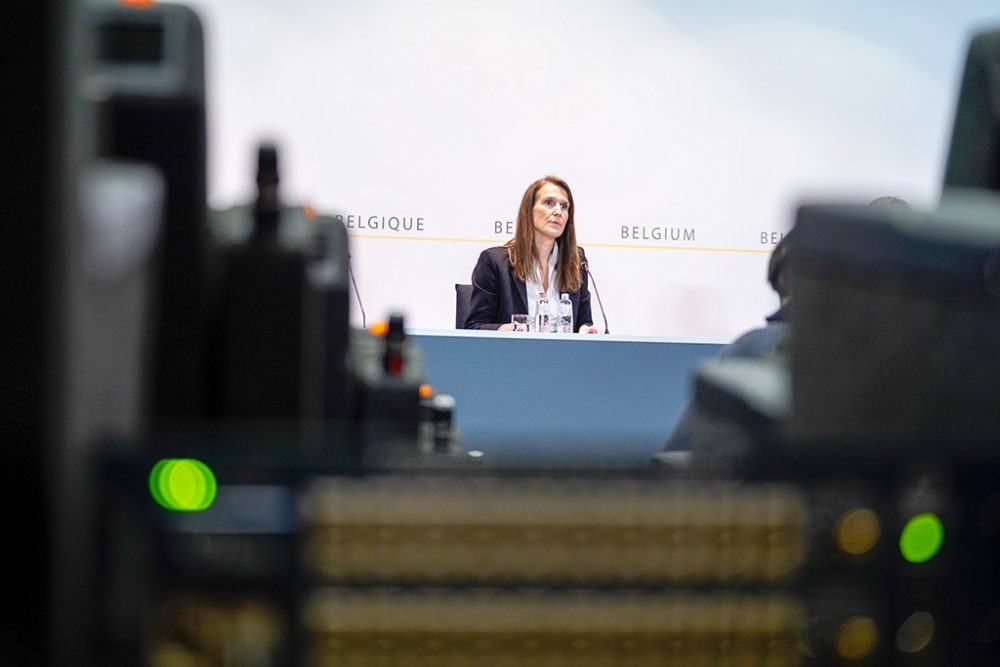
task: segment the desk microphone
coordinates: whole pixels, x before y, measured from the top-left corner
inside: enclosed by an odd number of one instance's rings
[[[348,267],[351,280],[362,317],[362,328],[367,329],[366,320],[366,316],[355,279],[353,271],[350,253],[348,251]]]
[[[587,272],[591,279],[594,289],[594,291],[597,297],[599,306],[601,310],[605,326],[604,334],[609,334],[609,330],[606,316],[597,285],[592,272],[589,267],[589,264],[586,260],[581,263],[582,268]]]

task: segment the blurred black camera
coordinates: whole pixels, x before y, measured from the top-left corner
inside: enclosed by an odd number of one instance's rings
[[[222,211],[209,210],[206,199],[206,111],[204,47],[200,18],[189,8],[165,3],[139,8],[109,4],[94,7],[86,14],[95,57],[82,86],[95,110],[95,163],[86,168],[92,186],[84,192],[92,245],[101,253],[128,229],[137,240],[132,270],[108,282],[131,283],[128,295],[117,294],[106,327],[117,335],[106,337],[109,360],[123,347],[140,350],[107,376],[106,391],[122,398],[123,378],[132,378],[128,395],[137,419],[119,429],[126,438],[140,431],[153,434],[153,443],[169,434],[213,427],[216,433],[232,427],[242,432],[264,426],[345,434],[320,438],[320,450],[349,444],[354,450],[366,435],[403,438],[413,445],[433,420],[437,451],[453,451],[450,411],[444,416],[427,388],[419,355],[406,336],[402,315],[393,315],[386,331],[375,334],[349,326],[350,258],[346,228],[331,215],[319,214],[307,206],[290,206],[281,200],[278,146],[263,141],[257,151],[255,201]],[[107,231],[110,209],[123,221]]]
[[[908,460],[928,455],[955,461],[995,460],[1000,421],[995,406],[1000,404],[1000,355],[995,340],[1000,328],[1000,290],[997,279],[1000,254],[1000,197],[984,191],[955,190],[934,213],[860,205],[808,205],[799,207],[795,226],[789,235],[789,326],[779,349],[759,359],[724,359],[705,364],[696,375],[692,425],[692,464],[702,473],[723,476],[782,475],[793,466],[802,469],[891,469]]]

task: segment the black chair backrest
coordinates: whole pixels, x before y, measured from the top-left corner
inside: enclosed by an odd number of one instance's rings
[[[471,309],[472,284],[455,284],[456,298],[456,329],[464,329],[465,321]]]

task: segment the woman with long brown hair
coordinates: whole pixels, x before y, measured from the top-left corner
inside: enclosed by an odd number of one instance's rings
[[[583,333],[598,333],[597,328],[593,326],[587,278],[585,253],[576,244],[573,196],[568,184],[558,177],[549,175],[535,181],[525,190],[518,212],[514,238],[504,245],[487,249],[482,252],[472,274],[472,296],[470,312],[464,324],[465,328],[510,331],[513,314],[523,313],[533,318],[539,293],[546,293],[554,309],[562,293],[568,293],[573,307],[574,330]]]

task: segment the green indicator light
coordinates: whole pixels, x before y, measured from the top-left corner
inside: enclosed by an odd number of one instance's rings
[[[197,468],[188,461],[179,461],[173,466],[167,479],[167,483],[176,508],[188,510],[196,508],[202,500],[205,492],[205,484]]]
[[[213,472],[207,465],[200,461],[195,460],[191,460],[192,464],[200,471],[200,477],[203,481],[204,485],[201,500],[194,509],[201,511],[211,506],[216,497],[217,491],[217,484],[215,476]]]
[[[161,506],[169,509],[170,506],[161,489],[160,482],[162,478],[163,472],[167,465],[171,463],[173,459],[162,459],[155,464],[150,473],[149,478],[149,487],[151,494],[156,502]]]
[[[164,508],[175,511],[199,511],[209,508],[214,501],[217,491],[217,483],[214,474],[210,468],[202,462],[194,459],[162,459],[155,464],[149,475],[149,486],[151,494],[156,502]]]
[[[912,517],[905,525],[899,539],[900,552],[907,561],[913,563],[923,563],[933,558],[941,548],[944,538],[944,529],[941,520],[935,515],[931,513],[924,513]]]

